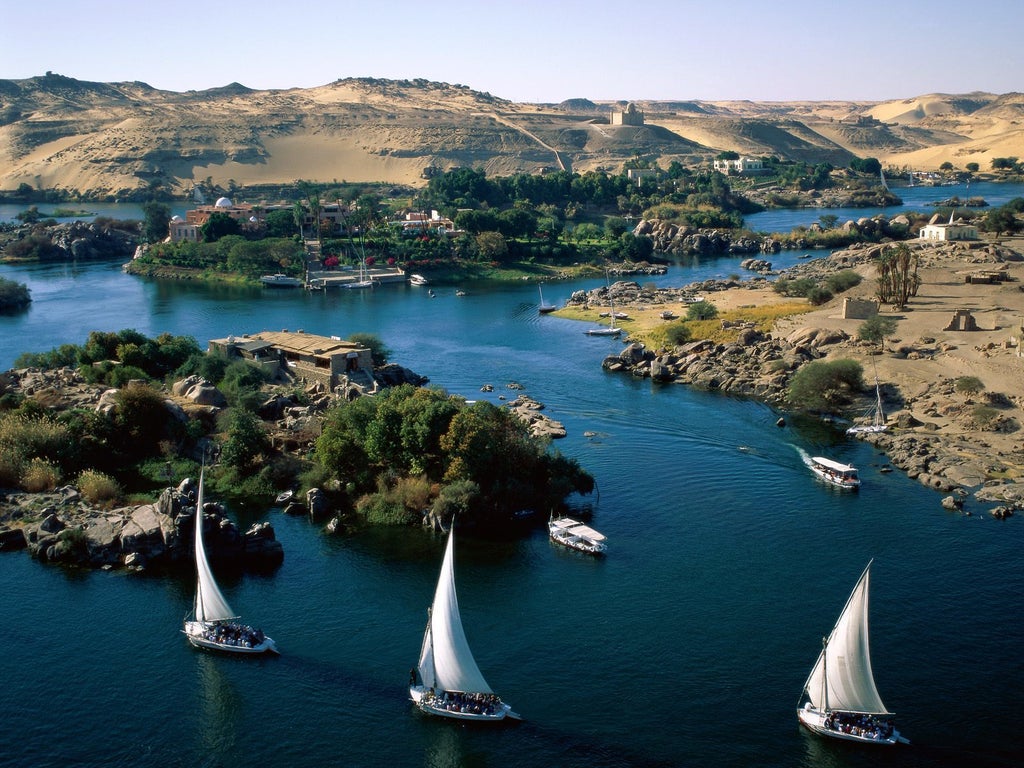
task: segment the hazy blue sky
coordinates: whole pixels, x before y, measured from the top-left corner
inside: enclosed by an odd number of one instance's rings
[[[348,77],[415,78],[461,84],[518,102],[558,102],[569,98],[614,99],[887,100],[936,93],[1024,91],[1024,4],[1017,0],[861,0],[735,0],[723,2],[684,0],[507,0],[281,2],[266,0],[234,2],[168,2],[157,0],[5,0],[0,7],[0,79],[23,79],[50,71],[83,80],[106,82],[141,80],[157,88],[177,91],[200,90],[236,82],[255,89],[311,87]]]

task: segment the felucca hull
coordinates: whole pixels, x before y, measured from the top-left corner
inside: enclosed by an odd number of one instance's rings
[[[520,716],[511,710],[510,706],[499,700],[497,708],[492,712],[480,712],[464,711],[453,706],[446,707],[434,704],[428,690],[422,686],[410,686],[410,697],[417,707],[426,714],[458,720],[481,722],[494,722],[509,719],[519,720]]]
[[[848,732],[826,727],[826,714],[814,709],[801,708],[797,710],[798,718],[803,725],[813,732],[821,736],[860,743],[878,745],[893,745],[900,742],[907,742],[900,735],[897,730],[893,729],[888,737],[866,735],[853,732]]]
[[[272,638],[264,636],[263,640],[257,644],[249,645],[238,645],[216,641],[207,637],[207,628],[200,622],[186,622],[184,632],[191,645],[197,648],[237,654],[251,654],[278,653],[275,642]]]

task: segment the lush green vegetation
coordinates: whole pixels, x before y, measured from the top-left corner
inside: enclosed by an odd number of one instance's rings
[[[92,332],[83,346],[65,345],[48,353],[20,356],[17,367],[55,368],[75,365],[90,380],[118,387],[107,408],[69,407],[57,393],[38,391],[29,397],[0,389],[0,486],[43,492],[75,480],[91,504],[116,504],[128,493],[148,493],[165,487],[170,477],[196,473],[194,457],[214,445],[217,462],[208,472],[211,491],[238,504],[268,504],[279,489],[297,482],[330,490],[335,506],[370,524],[418,523],[426,509],[445,520],[457,511],[465,523],[491,526],[508,521],[517,509],[554,510],[573,492],[590,493],[594,481],[577,463],[550,449],[548,441],[531,436],[526,425],[512,411],[482,402],[471,405],[438,389],[422,389],[405,385],[340,404],[328,412],[312,455],[300,457],[279,452],[272,444],[268,427],[255,412],[267,396],[265,375],[248,364],[202,353],[191,338],[166,335],[150,340],[132,329],[113,333]],[[169,382],[193,374],[203,375],[220,389],[229,403],[214,422],[203,408],[188,413],[168,407],[166,390]],[[391,353],[378,338],[364,333],[361,338],[380,363]]]
[[[817,280],[810,278],[780,278],[773,283],[772,287],[775,292],[788,296],[805,298],[813,305],[821,305],[831,300],[835,294],[843,292],[859,284],[862,279],[858,273],[852,270],[845,270],[828,275],[822,280]]]
[[[27,286],[21,283],[0,277],[0,311],[8,309],[20,308],[25,306],[31,302],[30,292]]]
[[[832,361],[812,361],[800,367],[791,379],[787,397],[791,406],[810,411],[828,413],[834,413],[852,401],[853,397],[863,389],[862,368],[858,362],[847,359]]]
[[[572,492],[590,493],[594,481],[575,461],[548,450],[546,442],[531,437],[525,424],[510,411],[483,401],[470,404],[439,389],[402,385],[373,398],[361,398],[338,406],[329,413],[316,447],[316,458],[342,485],[354,509],[369,521],[397,523],[418,522],[427,508],[446,518],[456,507],[462,514],[463,522],[489,524],[505,521],[518,509],[553,510]]]

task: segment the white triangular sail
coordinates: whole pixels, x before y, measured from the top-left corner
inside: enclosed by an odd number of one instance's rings
[[[237,617],[221,592],[215,580],[206,555],[203,539],[204,473],[202,470],[198,486],[195,521],[195,559],[198,576],[194,610],[196,621],[205,622],[226,621]]]
[[[881,700],[873,678],[869,647],[868,604],[870,561],[846,604],[805,684],[805,691],[812,705],[820,711],[840,711],[873,714],[890,714]]]
[[[424,685],[439,691],[447,691],[473,693],[492,693],[477,665],[467,642],[461,621],[455,586],[453,557],[454,535],[453,530],[449,535],[442,566],[421,651],[418,668]]]

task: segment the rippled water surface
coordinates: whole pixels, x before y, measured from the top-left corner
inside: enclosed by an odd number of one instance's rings
[[[938,495],[897,473],[883,474],[884,457],[826,425],[794,418],[777,427],[778,414],[761,404],[603,373],[599,361],[622,342],[585,336],[579,323],[536,314],[537,286],[466,286],[467,297],[439,287],[434,300],[412,286],[330,294],[223,288],[142,280],[121,274],[119,265],[0,267],[0,275],[29,283],[35,300],[29,312],[0,317],[0,369],[22,352],[81,342],[92,328],[192,335],[199,341],[264,329],[297,328],[320,334],[378,333],[400,363],[469,398],[515,397],[505,384],[518,381],[570,434],[554,445],[597,476],[593,524],[610,538],[609,555],[600,561],[554,547],[540,528],[510,543],[460,538],[455,558],[466,633],[487,680],[526,720],[491,729],[426,718],[411,708],[404,685],[416,660],[444,541],[419,531],[376,531],[349,538],[325,536],[305,520],[265,511],[286,551],[284,565],[273,575],[224,576],[222,587],[234,606],[278,640],[280,658],[239,659],[195,652],[179,632],[193,594],[193,578],[67,571],[38,564],[22,553],[0,555],[0,713],[0,766],[381,766],[869,766],[1019,766],[1024,744],[1015,720],[1024,698],[1024,669],[1017,650],[1023,587],[1019,521],[946,513]],[[795,711],[803,681],[858,576],[873,556],[872,647],[878,689],[913,745],[882,751],[814,738],[797,727]],[[839,493],[815,481],[801,457],[821,453],[859,466],[864,481],[860,493]],[[736,258],[674,268],[657,282],[663,286],[738,270]],[[545,298],[558,303],[592,282],[545,284]]]

